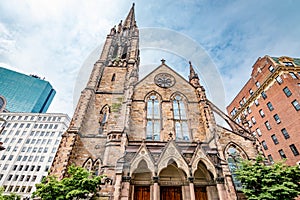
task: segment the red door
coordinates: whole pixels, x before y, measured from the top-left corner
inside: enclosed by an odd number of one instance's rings
[[[181,186],[169,187],[162,187],[164,186],[160,187],[160,192],[161,190],[160,195],[161,193],[160,197],[160,200],[182,200],[182,191]]]
[[[135,186],[134,189],[134,200],[150,200],[150,186]]]

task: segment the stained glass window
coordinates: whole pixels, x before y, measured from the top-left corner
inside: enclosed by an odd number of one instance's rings
[[[181,140],[189,140],[190,138],[189,132],[188,123],[186,112],[185,105],[181,96],[180,95],[176,95],[174,98],[173,103],[173,113],[175,128],[176,139]]]
[[[147,119],[146,138],[148,140],[159,140],[160,138],[161,122],[160,103],[158,99],[157,95],[151,94],[153,95],[150,95],[147,101]]]

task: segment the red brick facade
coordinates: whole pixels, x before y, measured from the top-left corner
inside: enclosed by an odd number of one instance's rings
[[[227,108],[227,111],[236,122],[243,124],[243,118],[246,117],[244,124],[248,122],[250,130],[254,134],[261,144],[266,157],[272,162],[272,159],[277,162],[286,156],[286,164],[293,165],[299,163],[300,159],[300,122],[300,65],[300,59],[286,57],[274,58],[265,55],[263,58],[259,58],[253,66],[251,77]],[[266,128],[269,124],[270,128]]]

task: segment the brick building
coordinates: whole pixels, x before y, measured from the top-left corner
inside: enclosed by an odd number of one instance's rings
[[[230,113],[232,119],[241,124],[247,125],[253,134],[258,139],[262,146],[266,157],[272,162],[280,160],[283,158],[287,159],[286,163],[290,165],[294,165],[300,161],[300,138],[299,134],[300,126],[300,66],[300,59],[287,57],[285,56],[277,58],[275,57],[266,56],[258,59],[253,66],[251,77],[227,108],[228,113]]]
[[[238,125],[206,98],[205,90],[200,84],[198,76],[190,62],[190,74],[187,80],[169,67],[163,59],[158,67],[141,80],[139,80],[139,30],[136,24],[133,6],[125,20],[113,28],[107,36],[101,55],[95,64],[86,87],[82,92],[69,128],[64,134],[49,173],[62,178],[66,175],[67,167],[73,163],[86,168],[96,174],[107,174],[99,193],[101,199],[129,199],[136,200],[140,199],[167,200],[191,199],[216,200],[237,199],[239,195],[240,183],[236,181],[234,174],[237,158],[253,159],[258,152],[255,138],[246,130],[242,126]],[[217,125],[213,113],[217,114],[227,121],[232,130]]]

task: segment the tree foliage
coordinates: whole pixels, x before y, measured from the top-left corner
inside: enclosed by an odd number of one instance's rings
[[[20,196],[14,193],[10,193],[9,195],[3,195],[4,189],[3,187],[0,187],[0,200],[19,200],[21,199]]]
[[[240,168],[236,170],[237,178],[242,182],[243,188],[242,190],[249,200],[280,200],[293,199],[299,195],[300,195],[300,170],[299,166],[288,166],[281,162],[275,163],[272,165],[265,165],[263,156],[258,156],[255,162],[247,160],[242,161]]]
[[[40,184],[36,184],[36,191],[32,193],[32,197],[40,197],[44,200],[54,200],[52,199],[61,200],[66,200],[73,199],[86,198],[89,196],[93,196],[97,193],[97,188],[99,188],[103,176],[94,176],[88,171],[84,168],[72,165],[68,169],[68,177],[63,178],[62,180],[58,180],[55,176],[47,176]]]

